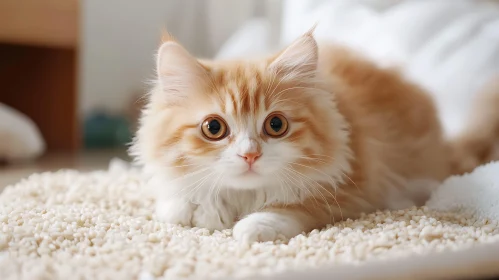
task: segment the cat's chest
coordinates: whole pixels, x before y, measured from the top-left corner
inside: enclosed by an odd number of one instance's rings
[[[244,190],[222,189],[216,193],[208,193],[200,192],[193,198],[192,202],[201,206],[207,211],[211,212],[226,213],[232,215],[237,220],[249,214],[259,211],[264,208],[274,205],[301,203],[307,196],[307,193],[303,193],[300,189],[293,189],[292,187],[276,190],[269,189],[255,190]]]

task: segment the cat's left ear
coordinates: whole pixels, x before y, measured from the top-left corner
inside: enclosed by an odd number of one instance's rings
[[[170,40],[162,44],[158,51],[157,60],[157,71],[159,83],[164,96],[172,101],[180,100],[188,96],[193,93],[202,92],[202,90],[206,85],[208,80],[208,76],[206,71],[196,59],[187,52],[181,45],[174,41]]]
[[[318,56],[318,48],[317,43],[313,36],[314,27],[296,40],[282,52],[270,63],[269,68],[271,71],[286,79],[303,80],[315,78],[317,70]]]

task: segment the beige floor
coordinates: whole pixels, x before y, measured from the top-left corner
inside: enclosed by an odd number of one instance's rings
[[[110,160],[115,157],[118,157],[124,160],[129,160],[129,158],[124,150],[99,150],[84,152],[76,155],[60,154],[49,154],[35,161],[27,163],[21,163],[3,166],[0,166],[0,192],[8,185],[13,184],[26,177],[34,173],[49,171],[56,171],[62,169],[74,169],[82,171],[89,171],[103,169],[107,168]]]

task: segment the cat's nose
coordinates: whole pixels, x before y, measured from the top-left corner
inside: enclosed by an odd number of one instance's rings
[[[254,152],[252,153],[246,153],[242,155],[238,155],[242,158],[249,164],[251,165],[252,164],[259,158],[262,156],[261,152]]]

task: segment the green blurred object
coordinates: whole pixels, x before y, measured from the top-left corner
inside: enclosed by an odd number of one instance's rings
[[[121,116],[115,116],[102,112],[95,112],[86,117],[84,121],[83,135],[84,139],[84,146],[86,149],[109,148],[123,147],[132,141],[132,134],[130,130],[130,125],[126,118]]]

